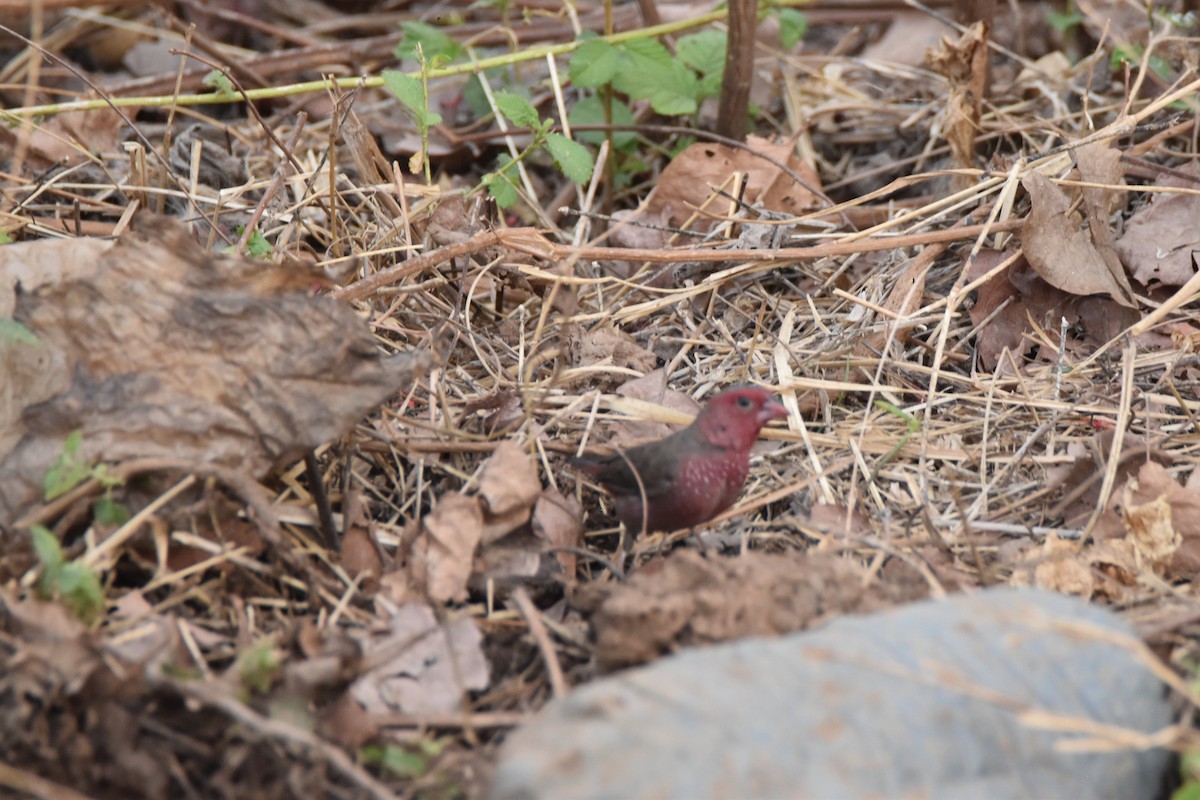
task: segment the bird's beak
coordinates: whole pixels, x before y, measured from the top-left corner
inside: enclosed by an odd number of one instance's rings
[[[762,407],[757,416],[759,422],[762,426],[774,419],[786,419],[789,415],[787,409],[780,403],[774,400],[770,400]]]

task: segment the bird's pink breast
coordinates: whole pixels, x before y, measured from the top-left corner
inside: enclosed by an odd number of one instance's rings
[[[709,520],[733,504],[739,495],[748,473],[748,453],[726,452],[715,455],[708,453],[691,455],[680,462],[671,490],[657,497],[650,498],[650,510],[646,520],[648,530],[676,530],[698,525]],[[617,512],[628,529],[634,532],[641,530],[643,520],[641,497],[636,495],[618,497]]]

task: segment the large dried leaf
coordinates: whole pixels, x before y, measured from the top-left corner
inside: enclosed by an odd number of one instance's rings
[[[526,450],[518,443],[510,440],[499,444],[484,467],[479,480],[479,492],[486,502],[488,511],[495,515],[506,515],[515,510],[524,509],[528,519],[528,513],[542,489],[536,466]]]
[[[467,597],[467,582],[471,574],[474,556],[483,534],[484,517],[479,499],[456,493],[444,495],[434,510],[423,519],[421,534],[414,543],[409,568],[410,575],[417,587],[423,588],[428,599],[433,602],[462,601]]]
[[[676,156],[659,177],[654,194],[647,206],[647,214],[660,214],[672,225],[682,224],[721,186],[736,172],[746,174],[746,189],[742,197],[748,204],[760,204],[764,210],[788,214],[799,214],[813,204],[816,198],[812,190],[820,187],[820,180],[812,166],[797,157],[790,142],[775,143],[760,137],[749,136],[746,149],[707,142],[694,144]],[[729,200],[721,198],[701,217],[702,223],[694,226],[700,229],[708,227],[713,216],[723,216],[728,212]],[[802,179],[802,185],[771,161],[764,159],[764,155],[786,165]]]
[[[487,688],[489,677],[488,663],[481,649],[482,635],[471,618],[463,617],[444,625],[439,624],[431,608],[423,605],[411,604],[401,607],[390,621],[386,634],[364,642],[364,660],[375,665],[352,685],[350,693],[371,714],[390,715],[398,712],[415,715],[451,712],[460,709],[467,691]]]
[[[1155,193],[1152,201],[1135,212],[1126,225],[1124,234],[1116,244],[1116,249],[1133,278],[1143,284],[1156,282],[1171,286],[1183,286],[1195,273],[1194,254],[1200,246],[1200,235],[1195,224],[1200,218],[1200,194],[1165,194]],[[1162,187],[1197,189],[1196,177],[1190,179],[1176,175],[1164,175],[1155,185]],[[1200,176],[1200,166],[1194,164],[1184,170],[1191,176]]]
[[[11,378],[0,395],[0,529],[41,498],[40,482],[72,430],[83,430],[79,456],[88,462],[153,457],[199,465],[218,465],[261,475],[274,464],[338,436],[373,407],[410,380],[427,356],[382,358],[365,323],[344,303],[311,294],[316,277],[309,270],[209,253],[196,244],[183,224],[155,217],[116,242],[33,242],[0,249],[0,314],[9,315],[36,335],[37,345],[0,339],[0,364]]]
[[[1078,216],[1069,213],[1072,204],[1068,195],[1048,178],[1038,173],[1031,173],[1021,181],[1032,198],[1032,211],[1022,233],[1022,245],[1027,258],[1038,274],[1050,284],[1069,293],[1079,295],[1105,294],[1122,305],[1133,306],[1126,290],[1114,275],[1093,240],[1081,228]]]

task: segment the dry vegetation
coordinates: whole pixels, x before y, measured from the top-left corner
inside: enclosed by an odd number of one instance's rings
[[[809,29],[800,45],[785,47],[776,15],[758,26],[750,145],[715,137],[718,98],[676,117],[614,85],[634,117],[603,150],[594,179],[574,185],[541,147],[524,158],[516,203],[500,211],[479,182],[530,143],[529,132],[488,112],[501,89],[526,95],[542,120],[604,93],[572,85],[566,51],[549,71],[543,48],[605,27],[602,6],[504,3],[395,11],[386,3],[294,4],[114,2],[97,11],[46,0],[34,16],[0,11],[28,40],[4,35],[3,230],[26,249],[0,263],[0,334],[8,386],[0,414],[4,677],[0,679],[0,785],[25,797],[167,797],[438,797],[479,795],[503,732],[568,687],[686,645],[788,630],[913,598],[1006,583],[1034,584],[1082,596],[1125,613],[1164,660],[1189,678],[1200,612],[1192,590],[1200,552],[1194,237],[1200,213],[1195,20],[1125,4],[997,4],[989,27],[939,28],[899,3],[818,2],[805,7]],[[569,454],[665,434],[720,388],[741,381],[773,386],[792,416],[763,434],[742,501],[708,527],[706,562],[680,534],[642,537],[621,554],[604,497],[564,466]],[[451,21],[445,31],[494,64],[486,93],[459,66],[428,73],[428,131],[378,82],[382,69],[418,69],[394,56],[401,21]],[[81,430],[78,479],[52,500],[42,489],[70,431]],[[76,596],[61,576],[96,575],[106,604],[74,615],[38,595]],[[709,9],[649,2],[640,13],[690,19]],[[61,563],[30,544],[34,524],[62,541]],[[117,235],[120,244],[82,250],[55,240]],[[55,355],[21,363],[29,331]],[[620,32],[644,25],[636,7],[617,7]],[[99,514],[97,499],[120,501],[131,520]],[[201,81],[216,67],[228,80],[210,92]],[[971,10],[938,4],[946,19]]]

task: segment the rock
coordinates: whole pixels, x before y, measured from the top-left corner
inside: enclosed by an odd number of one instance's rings
[[[999,589],[920,603],[869,616],[840,619],[821,629],[774,639],[752,639],[686,652],[595,682],[546,707],[504,744],[489,796],[493,800],[535,800],[539,798],[715,798],[748,797],[1110,798],[1151,797],[1158,791],[1170,757],[1164,749],[1096,748],[1074,753],[1062,747],[1088,736],[1091,723],[1148,734],[1173,721],[1162,684],[1137,660],[1131,628],[1112,613],[1068,597],[1031,589]],[[1053,729],[1039,725],[1036,711],[1073,724]]]

